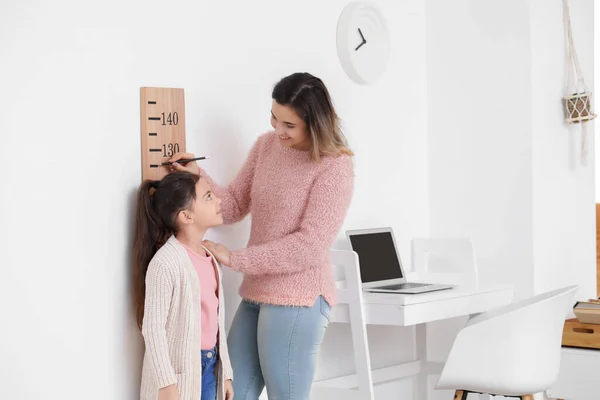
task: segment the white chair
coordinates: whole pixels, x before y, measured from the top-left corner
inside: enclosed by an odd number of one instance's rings
[[[455,390],[455,400],[466,400],[468,393],[480,393],[513,397],[519,397],[524,400],[533,400],[533,395],[548,390],[554,383],[558,376],[560,363],[562,334],[565,318],[572,307],[577,286],[571,286],[545,293],[487,312],[471,317],[464,328],[458,334],[437,385],[437,389],[448,389]]]
[[[468,238],[414,238],[411,242],[412,269],[417,275],[419,281],[425,281],[433,283],[440,283],[451,284],[474,287],[478,287],[478,274],[475,254],[471,240]]]
[[[347,377],[331,379],[314,383],[311,392],[311,399],[318,399],[329,400],[333,399],[356,400],[374,400],[372,375],[365,319],[365,314],[363,308],[363,294],[360,273],[358,255],[353,251],[332,250],[331,255],[331,262],[338,271],[343,273],[344,279],[338,282],[344,284],[338,288],[338,303],[336,310],[348,310],[353,347],[356,375],[352,377],[350,383]]]

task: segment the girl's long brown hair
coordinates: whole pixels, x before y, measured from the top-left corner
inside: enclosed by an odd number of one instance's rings
[[[145,293],[145,281],[148,265],[160,247],[173,235],[177,233],[177,219],[179,212],[188,208],[196,197],[195,185],[199,181],[199,176],[186,172],[174,172],[167,175],[160,181],[145,180],[140,186],[137,197],[135,230],[133,254],[133,269],[134,303],[138,327],[141,329],[144,315]]]

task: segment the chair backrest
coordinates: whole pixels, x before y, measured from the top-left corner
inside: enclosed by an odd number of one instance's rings
[[[561,332],[567,312],[571,310],[574,302],[573,297],[578,288],[577,284],[567,287],[561,288],[546,292],[482,313],[472,316],[467,322],[466,327],[482,323],[487,320],[494,319],[500,320],[505,317],[513,321],[516,317],[523,319],[523,323],[527,324],[531,324],[531,317],[542,313],[547,314],[550,318],[545,318],[543,323],[549,328],[556,328],[555,324],[560,325]]]
[[[573,304],[577,286],[570,286],[548,292],[471,317],[456,339],[439,381],[438,387],[478,391],[506,395],[512,395],[543,392],[551,387],[557,379],[560,366],[562,335],[565,319]]]
[[[363,400],[370,400],[374,399],[372,374],[366,327],[366,320],[363,305],[363,294],[361,281],[358,255],[354,251],[338,250],[333,250],[331,253],[331,264],[337,269],[336,276],[339,276],[338,281],[338,307],[347,308],[349,316],[352,338],[355,364],[358,382],[357,389],[351,397]]]
[[[474,287],[478,287],[478,272],[475,254],[471,240],[468,238],[443,238],[414,238],[411,242],[412,269],[419,276],[419,280],[426,280],[433,283],[444,283]]]

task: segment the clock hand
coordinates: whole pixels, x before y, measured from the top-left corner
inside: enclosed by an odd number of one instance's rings
[[[361,37],[362,41],[355,49],[355,51],[356,51],[365,44],[367,43],[366,39],[364,37],[360,28],[359,27],[358,31]]]
[[[364,37],[360,28],[358,28],[358,31],[360,35],[362,40],[366,43],[366,41]]]

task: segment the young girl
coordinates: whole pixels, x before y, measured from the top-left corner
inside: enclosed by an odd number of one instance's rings
[[[143,364],[140,400],[229,400],[233,399],[232,370],[228,354],[224,328],[222,288],[217,260],[202,245],[203,236],[209,228],[223,223],[220,207],[221,201],[213,195],[209,184],[198,176],[187,172],[174,172],[159,181],[144,181],[138,192],[135,240],[134,246],[135,290],[137,321],[144,337],[146,348]]]

